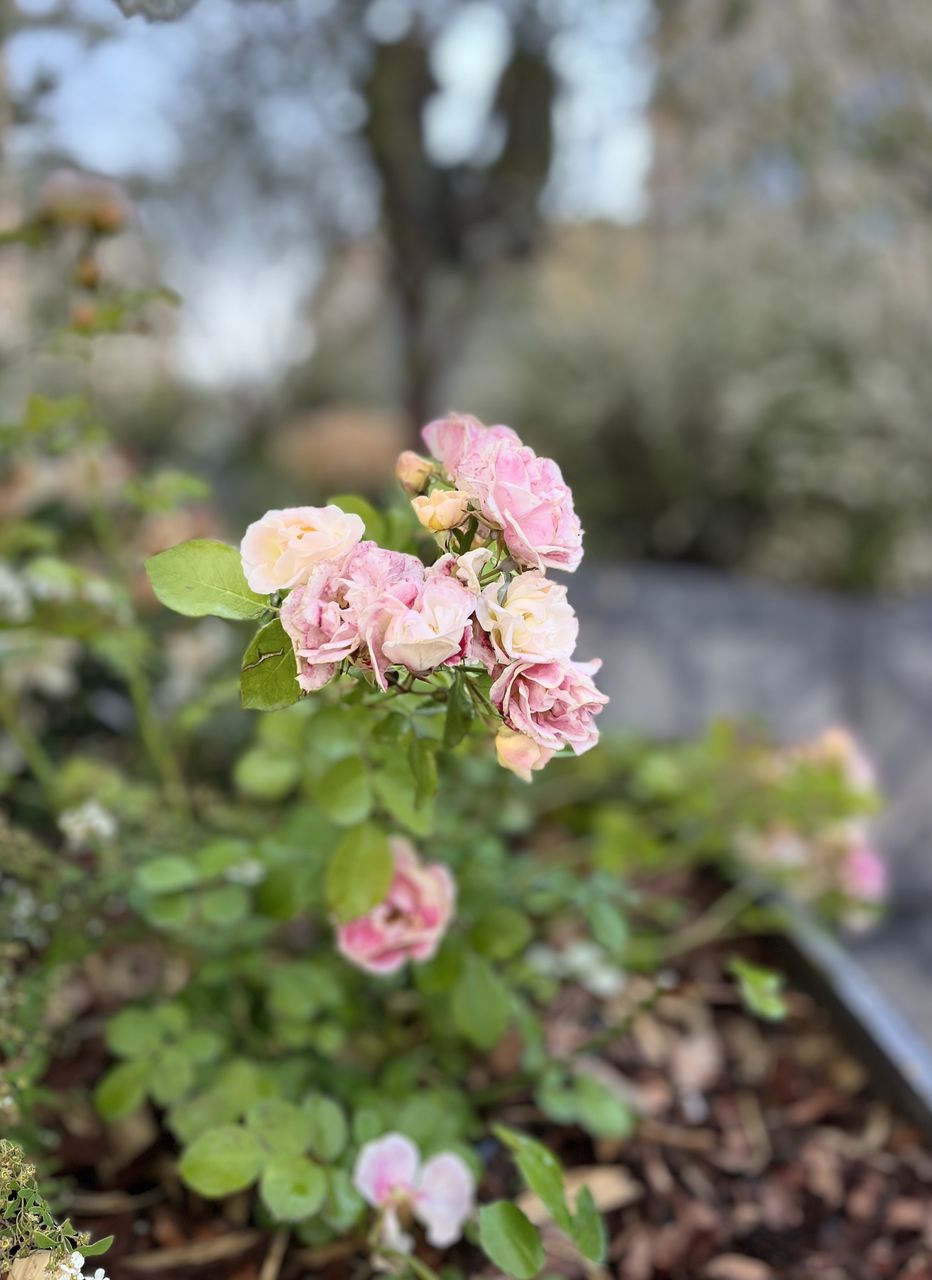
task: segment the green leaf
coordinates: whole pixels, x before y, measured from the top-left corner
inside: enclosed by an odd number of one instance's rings
[[[470,956],[462,973],[453,988],[451,1006],[454,1022],[460,1032],[481,1049],[489,1049],[498,1042],[505,1030],[509,1019],[510,1003],[508,991],[501,979],[487,963],[477,956]]]
[[[751,1013],[768,1021],[782,1021],[787,1015],[787,1004],[782,994],[786,979],[782,974],[774,970],[753,964],[735,955],[729,962],[729,970],[738,980],[740,993],[745,1006]]]
[[[255,1134],[241,1126],[227,1125],[211,1129],[201,1134],[184,1153],[179,1164],[179,1171],[185,1183],[200,1194],[210,1198],[220,1198],[246,1188],[255,1181],[265,1161],[265,1154]]]
[[[572,1239],[584,1257],[597,1264],[601,1264],[604,1260],[606,1249],[606,1239],[604,1222],[597,1208],[588,1187],[584,1186],[577,1193],[575,1211],[570,1233]]]
[[[102,1118],[108,1121],[115,1121],[131,1114],[140,1107],[145,1098],[150,1064],[148,1060],[121,1063],[109,1071],[102,1079],[95,1092],[95,1105]]]
[[[497,1267],[516,1280],[532,1280],[545,1264],[546,1258],[539,1231],[516,1206],[504,1200],[480,1208],[479,1219],[479,1238],[482,1249]]]
[[[164,1029],[150,1011],[134,1008],[127,1008],[118,1013],[107,1022],[105,1037],[108,1048],[117,1056],[128,1059],[141,1058],[148,1056],[160,1046],[165,1036]]]
[[[297,682],[297,666],[292,642],[277,618],[265,626],[255,635],[244,653],[240,675],[241,704],[244,708],[267,711],[286,708],[299,700],[302,692]]]
[[[326,892],[329,907],[339,921],[351,920],[364,915],[387,895],[393,876],[394,864],[388,840],[384,832],[373,824],[365,824],[349,831],[343,838],[330,860],[327,871]]]
[[[431,798],[418,803],[418,787],[406,754],[397,751],[382,760],[374,775],[374,786],[379,799],[390,815],[401,825],[415,836],[424,837],[432,833],[435,821],[434,806]]]
[[[237,760],[234,770],[234,781],[239,791],[248,798],[272,803],[284,799],[295,787],[301,776],[302,768],[300,759],[293,753],[274,746],[257,745],[246,752]]]
[[[351,757],[339,761],[329,768],[315,784],[314,794],[321,809],[337,824],[347,826],[354,825],[364,821],[371,813],[373,798],[370,775],[366,766],[359,757]]]
[[[194,1065],[205,1065],[215,1061],[221,1056],[224,1048],[224,1038],[217,1033],[205,1028],[197,1028],[184,1034],[178,1042],[177,1047]]]
[[[81,1252],[85,1258],[100,1256],[107,1252],[114,1242],[115,1236],[111,1234],[92,1243],[86,1243],[81,1246]]]
[[[199,900],[200,913],[204,922],[209,924],[228,927],[243,920],[249,913],[250,899],[246,889],[238,885],[227,885],[202,893]]]
[[[599,898],[589,904],[587,913],[594,939],[614,957],[623,957],[628,944],[629,932],[625,917],[615,904],[603,898]]]
[[[384,546],[386,531],[385,520],[381,513],[370,503],[360,496],[353,494],[339,494],[328,499],[326,504],[339,506],[345,512],[360,515],[365,525],[364,537]]]
[[[467,677],[457,673],[448,695],[447,712],[444,728],[443,747],[448,750],[457,746],[469,731],[474,714],[473,705],[466,686]]]
[[[171,1046],[161,1052],[155,1062],[148,1089],[157,1103],[164,1106],[169,1105],[179,1100],[189,1093],[194,1083],[194,1065],[189,1057],[178,1046]]]
[[[280,1221],[294,1222],[311,1216],[321,1207],[327,1194],[328,1184],[324,1170],[305,1157],[283,1155],[271,1160],[263,1172],[260,1184],[261,1197],[272,1216]]]
[[[410,762],[416,785],[415,806],[420,808],[434,797],[438,784],[438,770],[435,749],[426,739],[414,738],[411,743],[409,754]]]
[[[577,1116],[581,1125],[594,1136],[619,1139],[630,1137],[635,1125],[635,1118],[629,1105],[605,1084],[591,1076],[581,1074],[576,1077],[575,1088],[577,1103]]]
[[[312,1094],[305,1099],[302,1108],[310,1124],[310,1136],[308,1148],[313,1155],[324,1161],[330,1162],[336,1159],[344,1150],[348,1137],[348,1127],[345,1115],[338,1103],[322,1094]]]
[[[504,1126],[495,1126],[494,1132],[514,1153],[516,1163],[528,1188],[536,1194],[549,1212],[555,1224],[563,1231],[569,1233],[571,1225],[571,1217],[565,1196],[563,1168],[555,1156],[541,1143]]]
[[[150,894],[168,894],[197,884],[200,878],[198,869],[190,860],[179,855],[168,854],[151,860],[141,865],[136,874],[137,883]]]
[[[471,931],[470,938],[476,949],[492,959],[506,959],[521,951],[528,943],[532,935],[532,926],[527,916],[517,909],[503,905],[493,905],[478,920]]]
[[[200,616],[211,615],[233,620],[256,619],[268,609],[268,600],[248,588],[243,572],[239,551],[228,545],[211,539],[194,539],[182,543],[147,559],[145,565],[155,596],[163,605],[185,616]]]
[[[302,1109],[291,1103],[275,1098],[260,1100],[250,1107],[246,1117],[247,1127],[256,1134],[262,1146],[270,1153],[283,1156],[295,1156],[303,1154],[308,1148],[312,1133],[312,1128],[309,1118]]]

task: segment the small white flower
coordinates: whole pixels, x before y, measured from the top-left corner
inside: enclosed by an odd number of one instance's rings
[[[89,800],[82,804],[61,814],[58,821],[59,828],[65,836],[68,847],[73,851],[81,849],[96,840],[111,841],[115,838],[118,830],[117,822],[113,815],[96,800]]]

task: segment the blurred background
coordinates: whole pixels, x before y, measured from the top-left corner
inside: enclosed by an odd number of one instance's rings
[[[857,728],[877,758],[892,800],[884,837],[894,859],[895,925],[863,946],[880,980],[900,995],[914,983],[911,1016],[932,1025],[924,968],[932,958],[932,800],[932,467],[930,321],[932,282],[932,21],[919,0],[251,0],[7,0],[0,79],[1,225],[89,200],[113,225],[76,282],[17,242],[0,256],[0,419],[56,373],[35,355],[35,335],[65,298],[75,324],[98,325],[95,270],[140,289],[160,279],[180,295],[180,307],[161,306],[147,333],[106,336],[94,345],[96,395],[122,442],[114,471],[167,462],[211,481],[216,498],[150,526],[146,553],[198,532],[233,537],[259,511],[355,488],[377,498],[390,487],[394,457],[423,422],[451,407],[514,425],[534,448],[559,458],[585,522],[590,562],[572,588],[594,652],[602,654],[615,723],[671,735],[694,731],[716,713],[762,715],[787,738],[842,720]],[[7,476],[0,513],[23,515],[75,480],[62,472]]]

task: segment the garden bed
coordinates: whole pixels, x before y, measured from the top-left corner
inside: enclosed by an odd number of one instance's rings
[[[726,969],[726,952],[715,943],[691,953],[662,977],[669,988],[658,990],[652,978],[635,976],[609,999],[598,999],[579,986],[565,986],[548,1009],[548,1047],[556,1059],[585,1050],[584,1068],[613,1089],[640,1117],[630,1137],[592,1140],[581,1130],[547,1121],[521,1083],[517,1039],[508,1036],[470,1072],[470,1092],[489,1099],[488,1118],[540,1136],[565,1163],[570,1188],[587,1183],[606,1218],[609,1246],[605,1272],[582,1265],[530,1192],[518,1202],[545,1231],[550,1272],[564,1277],[607,1274],[630,1280],[766,1280],[770,1277],[916,1280],[932,1273],[932,1144],[888,1097],[891,1087],[918,1113],[885,1043],[874,1042],[874,1060],[852,1054],[845,1011],[813,996],[819,977],[799,950],[784,1021],[772,1024],[750,1015]],[[78,1225],[97,1235],[117,1236],[106,1267],[113,1280],[147,1276],[239,1280],[296,1280],[303,1275],[336,1278],[369,1274],[362,1239],[309,1249],[283,1229],[255,1230],[248,1193],[211,1205],[184,1188],[175,1173],[173,1144],[148,1110],[106,1129],[85,1102],[66,1109],[59,1155],[74,1188],[67,1207]],[[70,1056],[56,1061],[47,1083],[76,1097],[99,1077],[103,1062],[93,1008],[69,1036]],[[515,1192],[514,1176],[503,1152],[489,1146],[482,1199]],[[495,1276],[495,1269],[464,1245],[455,1259],[465,1277]],[[758,941],[742,950],[756,960],[781,963],[787,959],[785,943]],[[114,968],[89,980],[104,983],[140,957],[114,957]],[[692,900],[706,900],[707,887],[692,879]],[[445,1259],[426,1251],[425,1261],[440,1269]]]

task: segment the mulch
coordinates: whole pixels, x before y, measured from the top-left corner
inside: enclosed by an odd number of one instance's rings
[[[610,1253],[604,1270],[585,1268],[551,1225],[538,1201],[526,1193],[521,1205],[544,1229],[552,1276],[664,1280],[932,1280],[932,1143],[877,1095],[867,1069],[841,1043],[826,1012],[808,994],[790,989],[786,1022],[767,1024],[747,1014],[714,946],[678,963],[675,986],[583,1065],[632,1104],[642,1116],[636,1132],[624,1140],[591,1140],[582,1131],[554,1126],[519,1092],[489,1116],[536,1135],[553,1147],[568,1169],[571,1187],[587,1183],[607,1221]],[[233,1197],[221,1207],[200,1201],[178,1183],[171,1149],[152,1115],[143,1113],[104,1134],[92,1111],[76,1103],[67,1114],[60,1155],[75,1188],[67,1211],[96,1236],[115,1233],[118,1241],[105,1261],[111,1280],[163,1277],[167,1280],[351,1280],[371,1274],[359,1247],[303,1248],[282,1234],[259,1233],[252,1228],[250,1196]],[[563,990],[550,1010],[547,1035],[555,1057],[587,1044],[603,1026],[624,1025],[652,987],[648,978],[632,977],[620,994],[603,1003],[576,986]],[[514,1069],[517,1046],[507,1038],[485,1063],[478,1064],[469,1085],[479,1088],[504,1081]],[[436,1268],[454,1261],[469,1280],[492,1278],[497,1271],[466,1245],[457,1257],[434,1255],[425,1246],[424,1259]],[[482,1199],[515,1193],[510,1164],[500,1151],[491,1151]],[[74,1062],[56,1068],[61,1082],[100,1070],[91,1041],[82,1071]]]

